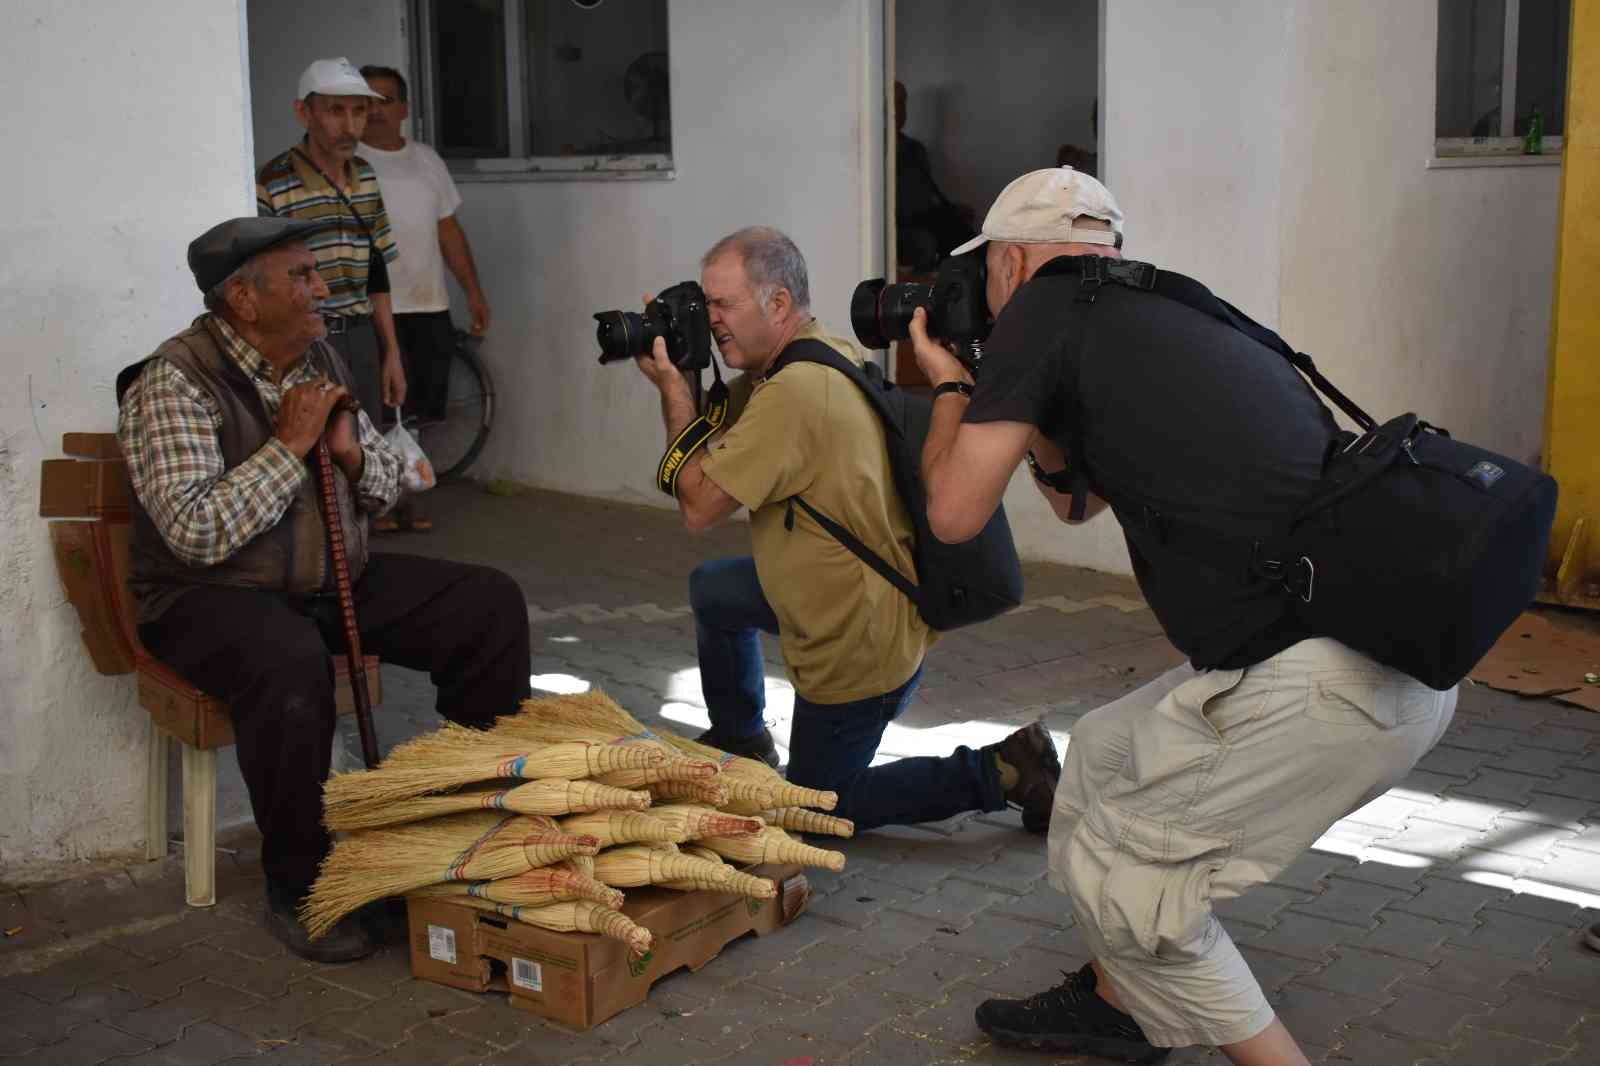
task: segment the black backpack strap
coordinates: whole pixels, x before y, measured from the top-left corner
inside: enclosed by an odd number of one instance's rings
[[[792,342],[782,350],[764,375],[769,378],[794,362],[813,362],[832,368],[850,379],[874,408],[886,433],[902,434],[902,430],[895,422],[882,393],[885,387],[874,381],[873,375],[821,340],[803,339]],[[798,494],[789,498],[790,506],[798,505],[825,531],[915,603],[919,602],[919,589],[886,560],[869,548],[844,526],[813,507]],[[792,529],[792,509],[785,524]]]

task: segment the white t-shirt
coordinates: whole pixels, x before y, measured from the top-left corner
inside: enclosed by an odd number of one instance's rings
[[[399,150],[387,151],[363,144],[358,153],[374,167],[399,254],[388,266],[393,312],[398,313],[435,312],[449,310],[449,298],[438,237],[438,222],[454,214],[462,200],[444,162],[429,146],[410,140]]]

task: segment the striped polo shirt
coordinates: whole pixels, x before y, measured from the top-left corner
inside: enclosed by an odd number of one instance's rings
[[[355,157],[349,163],[356,179],[354,188],[344,189],[348,207],[309,159],[302,144],[268,161],[257,174],[256,196],[259,215],[288,217],[304,220],[336,220],[336,224],[311,235],[306,241],[330,294],[323,304],[323,313],[352,316],[372,313],[367,290],[372,243],[375,239],[386,263],[395,260],[397,251],[374,169],[363,158]],[[351,206],[359,214],[359,221],[352,217]]]

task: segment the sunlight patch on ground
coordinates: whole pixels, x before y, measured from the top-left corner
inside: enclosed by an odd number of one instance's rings
[[[530,675],[530,685],[535,691],[558,695],[581,694],[589,691],[591,687],[590,682],[569,674],[552,673]]]

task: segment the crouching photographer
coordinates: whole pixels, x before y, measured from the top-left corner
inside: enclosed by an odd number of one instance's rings
[[[841,357],[858,370],[864,359],[849,341],[829,336],[810,312],[806,263],[792,240],[774,229],[751,226],[722,239],[704,255],[699,285],[680,284],[648,304],[645,316],[599,315],[601,350],[637,353],[637,365],[660,393],[668,450],[657,470],[659,488],[674,495],[688,530],[700,532],[728,520],[742,507],[749,509],[753,557],[715,560],[697,566],[689,577],[701,681],[712,728],[697,739],[729,752],[779,765],[776,747],[766,723],[761,631],[777,635],[795,697],[787,776],[793,784],[838,792],[836,815],[853,820],[858,829],[943,819],[960,812],[1020,806],[1036,832],[1046,828],[1060,765],[1048,734],[1036,723],[989,747],[871,766],[884,730],[910,703],[934,634],[910,599],[819,524],[818,515],[829,516],[901,575],[914,580],[913,525],[892,478],[883,425],[868,398],[846,374],[824,363]],[[702,418],[683,370],[705,365],[696,351],[709,334],[731,371],[745,372],[725,390],[713,385]],[[632,339],[653,333],[647,351]]]
[[[976,1022],[998,1042],[1154,1063],[1172,1046],[1215,1044],[1236,1064],[1306,1063],[1211,907],[1274,878],[1337,820],[1396,784],[1439,739],[1454,712],[1457,682],[1534,594],[1554,506],[1554,482],[1513,461],[1450,439],[1410,414],[1379,425],[1323,379],[1309,359],[1189,278],[1121,259],[1121,211],[1103,184],[1065,167],[1018,177],[995,200],[979,237],[956,253],[985,245],[987,299],[995,318],[974,388],[943,387],[972,380],[964,364],[930,338],[920,309],[909,326],[919,366],[940,389],[922,459],[931,528],[943,539],[960,540],[986,521],[1022,460],[1060,520],[1075,524],[1110,506],[1123,528],[1137,581],[1168,637],[1191,661],[1082,719],[1072,732],[1049,837],[1049,880],[1067,896],[1095,959],[1059,986],[1022,1000],[987,1000]],[[1341,431],[1307,378],[1366,432]]]

